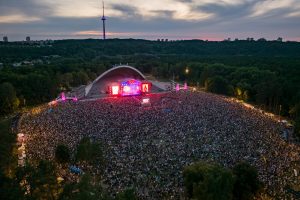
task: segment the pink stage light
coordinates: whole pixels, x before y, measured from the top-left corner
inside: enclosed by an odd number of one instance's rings
[[[61,94],[61,98],[64,102],[66,100],[65,93],[63,91]]]
[[[184,90],[187,90],[187,83],[185,81],[184,86]]]
[[[179,91],[180,89],[178,82],[176,85],[176,91]]]
[[[119,93],[119,86],[114,86],[110,87],[112,88],[112,95],[118,95]]]

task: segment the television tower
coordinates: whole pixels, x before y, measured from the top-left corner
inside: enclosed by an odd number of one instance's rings
[[[105,26],[105,22],[106,18],[104,14],[104,3],[102,0],[103,8],[103,15],[101,19],[103,23],[103,40],[107,39],[106,38],[106,33]]]

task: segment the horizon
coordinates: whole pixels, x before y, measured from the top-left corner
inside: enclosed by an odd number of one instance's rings
[[[300,41],[300,2],[296,0],[225,0],[221,1],[209,0],[202,1],[196,0],[167,0],[163,1],[155,0],[148,4],[140,0],[113,0],[105,3],[106,29],[107,38],[156,40],[158,39],[181,40],[189,40],[196,39],[212,41],[221,41],[228,38],[232,40],[238,38],[241,40],[247,38],[274,40],[281,36],[284,41]],[[102,2],[97,0],[82,1],[78,0],[73,1],[65,0],[55,2],[47,0],[42,2],[35,0],[28,0],[24,1],[16,0],[0,0],[0,38],[7,36],[9,41],[24,41],[27,35],[33,40],[44,40],[49,39],[53,40],[70,39],[102,39]]]
[[[212,40],[196,39],[190,38],[192,39],[177,39],[171,40],[173,39],[163,38],[152,39],[138,38],[108,38],[104,40],[140,40],[149,41],[156,42],[154,41],[166,42],[172,42],[189,41],[193,41],[212,42],[230,42],[243,41],[256,42],[260,42],[259,39],[266,39],[265,43],[266,42],[278,42],[278,38],[271,39],[261,38],[249,38],[254,40],[247,40],[247,38],[230,38],[228,39],[232,39],[228,41],[227,38],[226,38],[218,40]],[[46,39],[33,40],[29,35],[30,39],[30,42],[49,41],[53,41],[53,42],[57,41],[70,40],[98,40],[103,41],[103,39],[99,38],[68,38],[56,39],[44,38]],[[7,43],[22,42],[27,42],[26,37],[22,40],[17,40],[11,41],[13,40],[8,40]],[[294,40],[283,40],[279,42],[300,42],[300,41]],[[2,40],[0,40],[0,43],[6,43]]]

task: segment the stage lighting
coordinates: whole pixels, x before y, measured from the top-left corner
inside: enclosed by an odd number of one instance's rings
[[[118,95],[119,93],[119,86],[112,86],[111,90],[112,88],[112,95]]]
[[[129,93],[131,89],[129,85],[128,87],[127,85],[123,87],[123,91],[127,93]]]

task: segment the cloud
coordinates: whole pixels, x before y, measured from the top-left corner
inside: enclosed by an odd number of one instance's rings
[[[295,17],[299,18],[300,16],[300,11],[297,11],[289,13],[285,16],[288,17]]]
[[[35,17],[41,18],[41,16],[48,16],[52,14],[52,8],[47,6],[47,5],[40,3],[40,1],[34,0],[0,0],[0,16],[21,15],[29,17],[29,18],[34,16]]]
[[[139,12],[137,8],[133,6],[121,4],[111,4],[109,8],[115,11],[116,12],[115,15],[126,18],[137,17],[139,16]]]
[[[105,2],[105,13],[107,17],[107,31],[111,33],[110,37],[130,37],[154,39],[159,37],[186,38],[216,38],[237,37],[241,38],[252,37],[261,37],[272,38],[280,36],[287,38],[299,38],[300,26],[300,0],[153,0],[149,1],[141,0],[111,0]],[[38,38],[43,37],[51,38],[52,37],[91,37],[100,38],[98,36],[101,32],[102,2],[97,0],[0,0],[0,35],[10,35],[11,38],[25,38],[26,35],[31,35]]]
[[[15,14],[17,15],[10,15],[4,16],[0,16],[0,24],[5,24],[3,23],[9,24],[13,24],[26,23],[30,22],[39,21],[42,19],[38,17],[33,17],[20,14]]]
[[[251,17],[256,17],[271,14],[284,9],[288,12],[291,11],[291,7],[292,9],[294,5],[299,5],[299,1],[297,2],[294,0],[265,0],[256,2],[253,7]]]
[[[141,32],[107,32],[106,35],[110,37],[127,37],[131,37],[143,35],[143,33]],[[72,35],[77,36],[95,37],[103,36],[102,35],[102,31],[93,30],[89,30],[87,31],[81,31],[72,33]]]

